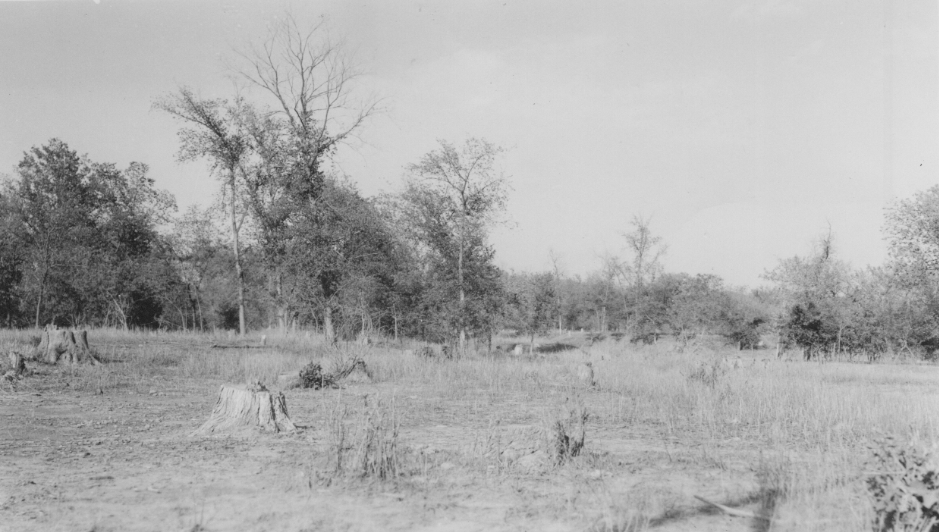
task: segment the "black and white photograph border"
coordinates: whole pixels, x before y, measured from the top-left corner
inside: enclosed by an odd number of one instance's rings
[[[707,0],[698,2],[422,1],[73,0],[0,2],[0,531],[82,531],[543,530],[606,532],[658,530],[939,531],[939,8],[936,1]]]

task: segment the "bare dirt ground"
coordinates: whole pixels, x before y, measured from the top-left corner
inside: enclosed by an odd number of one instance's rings
[[[562,358],[507,362],[520,377],[468,394],[394,374],[376,358],[368,361],[386,376],[329,390],[286,390],[289,415],[303,429],[295,433],[206,437],[192,435],[211,411],[220,385],[228,379],[194,376],[184,361],[206,351],[204,346],[187,353],[168,353],[154,371],[121,371],[145,346],[104,350],[110,361],[103,369],[34,366],[35,374],[0,392],[0,530],[176,531],[431,530],[827,530],[824,519],[800,524],[798,505],[787,508],[777,492],[767,489],[765,457],[779,448],[731,418],[721,433],[683,430],[669,426],[667,418],[625,412],[622,394],[603,372],[605,357],[597,359],[600,385],[596,389],[557,384],[567,364]],[[389,480],[334,474],[335,423],[349,422],[368,400],[393,404],[399,427],[400,475]],[[563,465],[525,461],[506,453],[533,428],[544,425],[543,404],[568,400],[575,393],[594,414],[587,424],[585,453]],[[696,495],[737,509],[744,517],[729,515],[696,499]],[[422,372],[446,372],[447,361],[417,361]],[[790,458],[797,461],[812,454],[811,445]],[[252,352],[229,355],[250,359],[266,355]],[[523,379],[536,379],[545,376],[538,386],[522,385]],[[348,417],[336,417],[345,406]],[[94,375],[110,370],[108,378]]]

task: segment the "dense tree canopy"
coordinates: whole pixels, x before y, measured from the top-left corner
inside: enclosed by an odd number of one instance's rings
[[[35,326],[50,322],[77,323],[108,323],[122,325],[155,325],[161,313],[161,294],[171,291],[176,278],[167,275],[167,244],[157,232],[157,225],[166,221],[175,207],[172,198],[156,189],[145,165],[133,163],[125,170],[118,170],[114,165],[95,163],[71,150],[64,142],[54,139],[27,152],[17,167],[15,177],[4,184],[2,233],[5,245],[0,260],[4,300],[9,322],[15,314],[21,324],[29,313]]]

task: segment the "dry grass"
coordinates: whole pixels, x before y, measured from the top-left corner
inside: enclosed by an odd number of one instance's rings
[[[565,466],[573,490],[589,494],[579,508],[595,530],[641,530],[673,520],[693,519],[704,511],[686,501],[676,507],[674,492],[663,492],[613,480],[598,483],[587,475],[623,461],[614,452],[591,452],[592,432],[628,428],[660,451],[659,459],[717,472],[735,467],[748,471],[754,486],[748,501],[772,530],[859,530],[870,526],[870,504],[863,490],[869,444],[881,434],[907,435],[915,433],[934,442],[939,434],[939,368],[933,365],[790,362],[777,360],[770,351],[741,352],[709,346],[680,346],[664,341],[652,346],[636,346],[607,340],[571,350],[531,357],[516,357],[478,352],[451,361],[422,358],[404,350],[418,347],[406,341],[395,345],[326,347],[320,336],[304,333],[282,336],[268,333],[267,347],[255,349],[217,349],[212,344],[239,342],[226,334],[135,333],[113,330],[93,330],[89,341],[107,363],[97,368],[80,366],[46,370],[52,384],[66,382],[74,389],[91,391],[128,388],[141,392],[182,379],[243,382],[257,380],[270,383],[314,360],[328,369],[358,356],[367,363],[379,389],[410,398],[410,408],[392,412],[388,396],[356,411],[334,409],[332,427],[339,470],[348,469],[354,459],[356,471],[374,478],[397,477],[398,464],[406,450],[398,447],[398,429],[437,423],[441,417],[474,430],[475,438],[464,445],[461,466],[480,469],[480,474],[514,475],[499,457],[507,438],[501,426],[542,424],[547,412],[568,397],[578,396],[589,414],[584,455]],[[29,331],[0,332],[0,352],[28,343]],[[576,375],[577,365],[590,360],[596,372],[597,388],[586,389]],[[543,344],[578,340],[563,337],[542,339]],[[738,367],[721,361],[741,357]],[[255,344],[261,335],[253,335],[246,343]],[[674,453],[669,445],[686,449]]]

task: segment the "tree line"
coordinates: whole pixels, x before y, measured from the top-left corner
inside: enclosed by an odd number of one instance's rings
[[[841,354],[870,356],[903,350],[929,355],[939,346],[939,187],[889,208],[885,228],[891,259],[881,267],[856,270],[837,258],[831,233],[818,240],[811,254],[784,259],[763,275],[772,286],[756,290],[729,287],[717,276],[665,272],[661,262],[667,248],[646,218],[634,217],[622,238],[623,254],[602,257],[598,270],[584,277],[565,275],[562,258],[551,253],[549,269],[534,273],[506,272],[496,267],[489,233],[504,220],[510,182],[498,168],[503,149],[480,138],[457,143],[445,141],[406,167],[401,191],[365,198],[350,179],[329,169],[337,148],[353,139],[379,108],[379,101],[356,96],[357,72],[340,47],[323,38],[319,25],[307,30],[288,17],[259,45],[240,53],[244,67],[236,73],[253,92],[241,89],[230,99],[206,98],[188,86],[156,99],[154,108],[179,122],[179,161],[202,163],[219,184],[216,201],[178,213],[174,197],[156,187],[146,164],[134,163],[123,169],[78,154],[59,138],[29,149],[0,186],[0,319],[9,327],[39,327],[45,324],[158,328],[186,330],[317,328],[332,340],[377,332],[463,346],[470,340],[488,342],[496,331],[508,328],[530,339],[550,331],[583,330],[614,334],[639,342],[653,342],[665,334],[685,340],[703,336],[716,337],[741,348],[758,347],[768,334],[812,357]]]
[[[811,357],[841,355],[875,358],[891,351],[931,356],[939,346],[939,186],[893,205],[887,212],[885,230],[891,257],[883,266],[855,270],[838,258],[832,233],[820,237],[809,254],[783,259],[763,276],[772,286],[755,290],[727,286],[719,276],[665,272],[660,259],[667,250],[646,219],[635,217],[623,238],[624,256],[606,255],[595,272],[582,277],[565,274],[561,257],[551,254],[551,268],[535,273],[503,271],[496,267],[488,233],[503,215],[509,183],[498,170],[499,147],[474,138],[458,146],[445,141],[407,168],[402,191],[366,199],[347,178],[295,168],[302,154],[283,153],[277,167],[259,158],[238,164],[234,191],[226,168],[220,169],[224,194],[210,207],[192,206],[179,215],[173,196],[156,188],[145,163],[132,163],[125,169],[78,154],[60,139],[29,149],[0,189],[0,318],[7,327],[58,325],[160,328],[185,330],[317,328],[333,338],[375,333],[459,344],[470,338],[485,342],[496,332],[508,328],[530,339],[552,331],[582,330],[620,335],[637,342],[652,342],[667,334],[683,340],[710,335],[742,348],[757,347],[768,333]],[[262,149],[245,142],[246,150]]]

